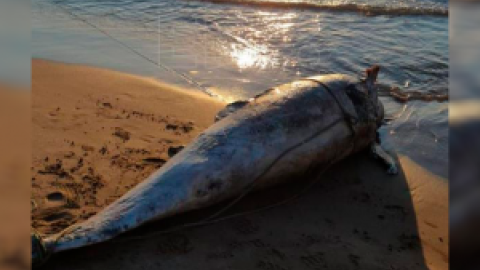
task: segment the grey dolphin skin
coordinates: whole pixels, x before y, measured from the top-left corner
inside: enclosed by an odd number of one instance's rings
[[[230,198],[234,198],[250,190],[256,190],[281,183],[304,173],[313,167],[324,168],[354,153],[367,148],[380,149],[376,144],[377,130],[384,119],[384,110],[374,86],[379,70],[378,65],[367,70],[365,80],[339,74],[310,77],[273,88],[247,101],[233,103],[220,112],[215,123],[155,173],[96,215],[82,223],[74,225],[60,234],[44,238],[32,233],[32,253],[34,265],[43,262],[49,254],[106,241],[150,221],[164,218],[180,213],[208,206]],[[380,156],[390,166],[389,171],[394,173],[396,169],[393,160]]]

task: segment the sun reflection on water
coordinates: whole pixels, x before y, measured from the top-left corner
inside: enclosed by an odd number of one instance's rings
[[[272,12],[258,11],[256,17],[260,19],[254,24],[258,27],[247,28],[240,26],[231,33],[229,35],[233,38],[233,42],[224,47],[224,53],[228,55],[240,70],[251,69],[251,68],[260,69],[274,68],[285,63],[281,61],[278,50],[272,48],[268,46],[272,40],[278,40],[282,42],[288,42],[291,40],[289,32],[294,24],[292,20],[298,16],[295,12],[282,14]]]
[[[240,46],[236,44],[231,44],[231,50],[230,55],[240,69],[244,69],[249,68],[256,67],[260,69],[265,69],[270,65],[274,65],[274,61],[269,54],[267,50],[261,50],[261,48],[253,47],[246,47]]]

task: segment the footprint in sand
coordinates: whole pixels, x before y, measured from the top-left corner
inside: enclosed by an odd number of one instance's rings
[[[57,191],[55,192],[50,193],[46,196],[46,200],[50,207],[51,206],[60,206],[66,203],[66,195],[61,192]]]
[[[61,192],[54,192],[47,195],[47,200],[50,202],[56,202],[63,201],[65,197]]]
[[[48,194],[45,199],[48,206],[49,207],[60,207],[73,208],[77,208],[78,206],[71,191],[67,190],[63,190],[59,191],[55,191]]]

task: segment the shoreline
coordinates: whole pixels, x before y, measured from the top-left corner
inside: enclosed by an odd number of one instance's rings
[[[380,166],[365,155],[359,154],[342,161],[324,175],[316,186],[292,203],[272,209],[209,225],[185,230],[173,234],[153,237],[124,245],[113,241],[56,255],[50,262],[51,269],[84,269],[90,267],[105,269],[134,269],[153,267],[157,269],[233,269],[312,269],[320,267],[335,269],[388,269],[392,267],[403,269],[448,269],[448,183],[405,157],[399,156],[401,172],[398,176],[388,176]],[[90,217],[118,198],[168,161],[170,152],[174,152],[176,147],[187,144],[212,123],[215,115],[225,104],[203,94],[189,91],[150,79],[98,68],[35,59],[32,63],[33,125],[32,197],[37,203],[37,209],[32,212],[32,225],[42,233],[51,234]],[[288,196],[305,181],[300,179],[291,184],[248,196],[234,208],[233,212],[243,212]],[[159,225],[152,224],[139,231],[155,230]]]

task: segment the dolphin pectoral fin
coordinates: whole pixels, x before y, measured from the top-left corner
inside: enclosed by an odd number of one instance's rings
[[[237,101],[229,104],[222,110],[217,114],[215,118],[215,122],[216,122],[228,116],[233,113],[242,108],[250,102],[248,101],[243,100],[241,101]]]
[[[381,161],[387,168],[387,174],[391,175],[395,175],[398,174],[398,169],[394,158],[389,154],[385,151],[379,143],[376,142],[371,145],[371,149],[370,149],[373,156],[375,158]]]

